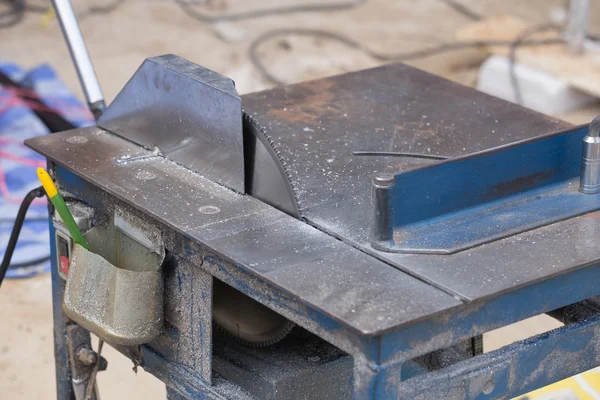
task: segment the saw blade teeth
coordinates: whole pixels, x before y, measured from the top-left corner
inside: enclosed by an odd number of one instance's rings
[[[243,119],[248,122],[258,131],[269,145],[273,152],[276,156],[281,167],[284,172],[290,186],[292,194],[299,211],[302,210],[300,206],[299,197],[298,199],[297,191],[292,178],[292,174],[289,168],[288,164],[284,159],[281,152],[278,148],[275,142],[264,127],[259,124],[249,113],[243,111]],[[302,218],[302,215],[299,216]]]
[[[261,348],[270,346],[279,342],[287,336],[292,330],[296,325],[292,321],[288,321],[284,327],[280,331],[279,335],[269,340],[252,342],[253,341],[248,341],[234,335],[224,328],[217,323],[213,323],[214,327],[226,337],[230,338],[243,345],[252,348]]]

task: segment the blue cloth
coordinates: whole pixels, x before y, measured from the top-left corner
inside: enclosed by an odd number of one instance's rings
[[[38,166],[46,167],[44,158],[23,145],[23,140],[50,133],[48,129],[30,108],[35,106],[20,99],[14,88],[0,85],[0,259],[3,257],[18,209],[23,198],[29,191],[40,185],[35,171]],[[45,65],[26,71],[15,64],[0,61],[0,70],[27,90],[35,92],[44,104],[78,127],[85,126],[93,124],[93,118],[87,109],[66,87],[59,79],[51,67]],[[14,253],[11,264],[26,263],[49,255],[49,240],[46,198],[35,200],[30,207]],[[10,268],[5,277],[12,278],[31,276],[49,270],[49,261],[34,266],[19,268]]]

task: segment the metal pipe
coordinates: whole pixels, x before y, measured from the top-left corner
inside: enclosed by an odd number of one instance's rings
[[[105,109],[105,104],[104,97],[83,38],[77,19],[72,6],[70,0],[52,0],[55,12],[58,19],[72,58],[89,107],[91,111],[97,119]]]
[[[383,243],[393,240],[392,201],[392,190],[395,184],[395,177],[392,175],[376,175],[372,181],[372,202],[374,213],[374,217],[372,229],[372,246],[378,248]]]
[[[588,130],[588,134],[583,138],[582,158],[581,167],[580,186],[579,191],[585,194],[594,194],[600,192],[600,116],[595,118],[590,124]]]
[[[568,49],[575,54],[581,54],[584,48],[584,41],[586,37],[589,18],[590,4],[590,0],[570,0],[569,5],[569,10],[567,27],[565,33],[565,37]]]

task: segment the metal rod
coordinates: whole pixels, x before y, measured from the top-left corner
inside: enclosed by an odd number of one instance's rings
[[[584,46],[584,41],[587,34],[587,30],[589,18],[590,4],[590,0],[570,0],[569,5],[568,24],[565,33],[565,38],[570,51],[576,54],[582,53]]]
[[[53,5],[77,72],[82,87],[89,107],[96,119],[101,115],[105,108],[105,104],[104,97],[83,38],[77,19],[72,6],[70,0],[52,0]]]
[[[373,213],[372,239],[371,244],[377,249],[381,244],[385,244],[393,239],[393,229],[391,192],[395,184],[395,177],[392,175],[376,175],[372,181],[372,197]]]
[[[583,140],[581,168],[580,185],[579,191],[585,194],[594,194],[600,192],[600,116],[594,119],[590,124],[588,129],[588,133]]]

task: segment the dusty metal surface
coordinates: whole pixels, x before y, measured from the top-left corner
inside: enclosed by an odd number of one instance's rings
[[[250,348],[233,343],[225,337],[216,336],[213,346],[215,372],[239,386],[258,398],[266,400],[302,399],[306,400],[347,399],[352,398],[352,375],[353,365],[352,358],[333,346],[301,329],[297,329],[282,341],[271,347],[262,349]]]
[[[289,170],[304,172],[303,180],[314,185],[297,187],[299,177],[292,178],[304,220],[295,219],[250,196],[239,195],[161,156],[98,128],[85,128],[32,140],[27,143],[56,163],[57,181],[67,189],[109,215],[116,209],[129,209],[160,229],[168,252],[178,258],[166,284],[173,301],[167,302],[168,327],[158,340],[140,347],[142,365],[186,398],[206,393],[220,399],[221,378],[209,375],[210,354],[194,350],[211,348],[207,310],[211,302],[184,294],[211,295],[213,278],[220,280],[354,356],[353,389],[355,398],[397,398],[405,362],[414,357],[456,344],[494,328],[598,294],[595,282],[600,267],[576,268],[594,263],[598,253],[594,242],[580,239],[597,236],[593,213],[526,233],[545,236],[545,229],[562,229],[540,241],[556,250],[538,254],[539,242],[521,243],[521,235],[477,247],[478,257],[463,251],[452,256],[415,257],[419,267],[430,261],[431,271],[446,267],[445,275],[424,273],[421,277],[454,294],[460,286],[497,296],[466,303],[377,259],[383,257],[352,240],[368,229],[369,214],[360,207],[368,207],[370,175],[380,172],[362,155],[363,169],[313,170],[324,154],[303,155],[299,168],[291,164]],[[321,108],[344,112],[345,100],[355,103],[370,122],[383,121],[378,112],[360,105],[375,96],[359,85],[359,89],[347,89],[347,98],[326,97],[335,89],[326,88],[316,96],[324,96]],[[511,108],[512,121],[533,124],[530,128],[560,124],[486,97],[475,104]],[[494,393],[482,376],[460,370],[456,379],[473,394]],[[361,203],[362,192],[343,179],[359,172],[366,180],[365,204]],[[337,147],[314,138],[297,146],[304,150],[311,142],[336,150],[351,143],[339,131]],[[419,149],[402,149],[408,163],[436,162],[430,157],[414,158]],[[341,234],[319,227],[315,214],[329,224],[352,231]],[[385,87],[360,77],[369,71],[335,79],[364,80],[378,92]],[[511,354],[494,359],[501,378]],[[550,371],[532,383],[538,385],[559,375]],[[180,279],[191,271],[201,272],[197,287],[192,278]],[[328,185],[327,177],[335,172],[342,186]],[[568,364],[573,369],[596,360],[594,355],[581,364]],[[553,341],[543,342],[541,354],[550,350]],[[565,250],[565,239],[581,242]],[[507,246],[487,254],[483,251],[497,245]],[[436,94],[449,84],[438,80]],[[416,82],[420,73],[405,82],[406,86]],[[305,207],[307,199],[317,202],[314,208]],[[398,157],[390,157],[397,162],[394,168],[403,166]],[[389,98],[405,92],[388,91]],[[516,125],[509,128],[505,137],[516,130]],[[335,165],[335,157],[322,162]],[[542,358],[553,364],[555,356]],[[320,111],[309,107],[304,114]],[[234,396],[247,396],[236,389]],[[436,105],[432,90],[430,105]],[[332,125],[340,115],[330,117]],[[383,108],[392,103],[381,101]],[[290,136],[299,132],[290,128]],[[183,316],[179,307],[187,307]]]
[[[114,162],[122,155],[141,151],[132,143],[93,127],[41,137],[27,143],[42,154],[147,215],[233,262],[241,269],[248,271],[260,280],[267,281],[313,308],[329,315],[346,327],[365,334],[376,334],[443,311],[461,304],[459,300],[371,257],[310,226],[251,197],[237,194],[161,157],[146,158],[136,162],[122,164]],[[73,145],[65,140],[73,136],[84,136],[86,140]]]
[[[244,158],[241,102],[232,80],[174,55],[166,55],[147,59],[125,86],[98,121],[99,126],[150,149],[158,148],[162,154],[180,164],[240,193],[244,193]]]
[[[163,330],[163,276],[161,268],[164,257],[164,247],[160,250],[162,254],[157,253],[137,242],[118,229],[112,223],[94,227],[86,233],[90,251],[78,245],[74,245],[65,291],[63,309],[69,317],[95,334],[101,339],[113,344],[130,345],[146,343],[157,338]],[[153,242],[146,235],[145,240]],[[159,246],[152,242],[153,248]]]
[[[597,213],[591,213],[481,246],[453,255],[408,255],[379,252],[371,249],[369,233],[372,220],[371,201],[371,178],[378,173],[397,173],[437,162],[431,156],[455,157],[568,128],[567,124],[403,65],[393,64],[374,69],[243,96],[244,109],[263,126],[272,137],[289,166],[298,197],[302,216],[311,224],[376,257],[464,299],[475,299],[492,295],[578,267],[600,259],[600,251],[589,239]],[[411,157],[393,156],[355,156],[354,151],[410,153]],[[417,158],[414,154],[424,154],[427,158]]]
[[[526,339],[468,361],[461,362],[441,371],[417,377],[388,390],[397,394],[392,398],[403,399],[418,399],[422,400],[435,399],[463,400],[468,399],[510,399],[538,388],[543,385],[565,379],[594,367],[600,363],[600,319],[598,315],[592,318]]]

